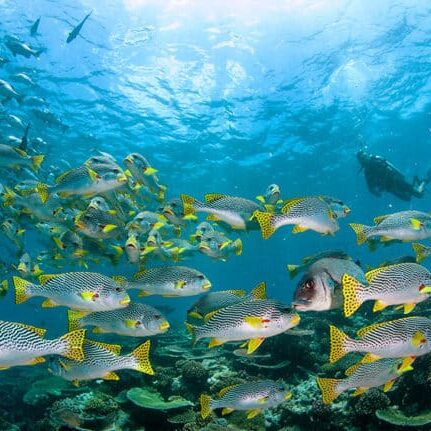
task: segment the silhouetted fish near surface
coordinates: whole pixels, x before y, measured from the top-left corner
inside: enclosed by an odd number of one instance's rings
[[[33,37],[38,35],[38,28],[40,23],[41,17],[39,17],[32,25],[30,29],[30,35],[33,36]]]
[[[88,15],[86,15],[84,19],[75,27],[73,29],[69,34],[66,40],[66,43],[69,43],[73,41],[79,34],[83,26],[86,21],[90,16],[92,14],[92,10]]]

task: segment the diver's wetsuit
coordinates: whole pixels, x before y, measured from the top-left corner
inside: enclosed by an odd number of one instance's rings
[[[429,171],[426,179],[422,180],[415,176],[412,183],[409,183],[401,172],[385,159],[379,156],[368,154],[363,151],[358,151],[357,157],[364,171],[365,178],[369,189],[373,194],[380,197],[383,191],[391,193],[405,201],[410,201],[412,197],[422,197],[425,191],[425,186],[431,181],[431,170]]]

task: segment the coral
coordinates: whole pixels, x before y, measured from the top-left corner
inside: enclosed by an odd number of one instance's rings
[[[431,423],[431,411],[424,412],[418,415],[414,416],[406,416],[403,412],[399,411],[397,407],[391,407],[383,410],[377,410],[376,415],[379,419],[394,425],[409,427],[413,427],[426,425]]]
[[[196,418],[196,413],[192,410],[186,410],[186,411],[178,413],[168,417],[168,422],[174,424],[184,424],[194,422]]]
[[[127,398],[134,404],[140,407],[152,410],[166,411],[169,410],[176,409],[193,406],[193,403],[181,397],[170,397],[167,402],[162,398],[160,393],[148,388],[132,388],[127,391]]]
[[[52,397],[58,397],[62,395],[63,391],[70,387],[70,383],[63,379],[58,377],[50,377],[45,379],[34,381],[29,390],[24,394],[23,401],[27,404],[35,406],[42,403],[50,401]]]
[[[206,381],[209,376],[209,372],[204,367],[201,363],[194,360],[185,360],[181,361],[177,361],[176,366],[177,370],[179,368],[181,372],[183,380],[186,385],[201,385],[206,382]]]
[[[368,421],[369,416],[374,414],[377,409],[384,409],[390,405],[390,400],[388,396],[382,391],[376,388],[372,388],[364,394],[356,399],[354,403],[353,410],[354,414],[359,417],[366,417]]]

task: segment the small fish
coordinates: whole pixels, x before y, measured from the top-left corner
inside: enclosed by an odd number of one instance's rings
[[[414,243],[413,242],[412,247],[416,255],[416,263],[420,263],[428,257],[431,256],[431,247],[418,243]]]
[[[25,129],[25,125],[22,119],[17,116],[12,114],[8,114],[5,118],[9,125],[16,128]]]
[[[117,162],[115,158],[115,157],[110,154],[105,152],[99,151],[99,154],[96,155],[91,157],[84,162],[84,165],[89,166],[101,164],[109,164],[113,165],[118,166]]]
[[[83,212],[78,214],[75,220],[75,228],[81,233],[91,238],[98,239],[106,239],[118,236],[125,224],[118,218],[109,213],[98,209],[88,208]]]
[[[1,225],[1,229],[9,240],[14,243],[17,248],[19,253],[23,248],[23,234],[25,233],[25,229],[21,228],[21,227],[13,218],[5,219]]]
[[[230,290],[214,292],[209,292],[203,295],[195,302],[191,305],[187,312],[188,317],[208,320],[215,311],[240,302],[246,299],[266,299],[266,286],[264,282],[257,285],[247,296],[246,290]]]
[[[374,269],[365,274],[368,285],[363,284],[354,277],[348,274],[344,274],[342,280],[342,289],[344,300],[344,315],[348,317],[355,313],[362,303],[369,300],[375,300],[373,311],[379,311],[390,305],[398,305],[402,304],[404,308],[404,314],[411,312],[417,303],[421,302],[429,298],[431,291],[431,273],[424,267],[415,263],[402,263]]]
[[[215,229],[210,223],[206,222],[200,222],[196,228],[195,233],[190,236],[190,240],[199,242],[202,238],[204,236],[212,233],[215,232]]]
[[[337,219],[346,217],[351,211],[350,209],[342,200],[328,196],[322,196],[322,197],[329,206],[336,217]]]
[[[166,224],[167,220],[163,215],[154,212],[148,211],[144,211],[138,213],[126,226],[126,230],[132,230],[139,233],[140,235],[144,235],[153,229],[159,229]]]
[[[82,21],[75,27],[73,29],[71,32],[70,31],[66,40],[66,43],[69,43],[73,41],[79,34],[83,26],[88,18],[89,18],[93,11],[90,12],[90,13],[86,15]]]
[[[163,201],[167,189],[165,185],[160,185],[159,181],[156,175],[157,170],[151,166],[147,160],[141,155],[137,153],[131,153],[123,160],[127,168],[136,180],[138,184],[142,185],[148,189],[152,193],[156,195],[158,200],[161,202]]]
[[[97,196],[93,198],[92,198],[89,204],[88,205],[87,209],[100,210],[98,211],[108,212],[113,215],[115,215],[116,211],[111,211],[110,207],[106,200],[103,197]]]
[[[95,312],[88,314],[81,312],[68,309],[69,330],[76,329],[87,326],[94,326],[93,333],[113,333],[121,335],[137,337],[148,337],[166,332],[170,326],[168,322],[160,311],[146,304],[136,303],[131,303],[125,308],[111,311]]]
[[[347,369],[345,373],[348,377],[344,379],[321,378],[317,377],[317,383],[321,391],[324,404],[330,404],[343,392],[352,388],[357,388],[353,395],[355,396],[363,394],[370,388],[384,386],[385,393],[391,389],[396,379],[402,374],[413,369],[410,365],[407,366],[403,365],[403,360],[397,359],[382,359],[376,362],[361,364],[356,364]]]
[[[272,184],[267,187],[265,194],[257,196],[256,199],[263,204],[266,210],[270,212],[275,212],[276,207],[284,202],[280,199],[281,192],[280,187],[276,184]]]
[[[188,241],[184,239],[178,238],[169,238],[165,243],[169,244],[169,247],[165,247],[165,251],[168,257],[169,257],[175,262],[179,262],[181,258],[188,256],[192,256],[196,254],[199,250],[197,245],[192,244]]]
[[[12,75],[12,79],[26,85],[33,86],[35,85],[35,82],[26,74],[22,72],[14,75]]]
[[[60,118],[59,118],[52,112],[47,108],[35,108],[31,110],[33,115],[41,121],[47,126],[51,127],[58,128],[64,133],[70,128],[68,125],[64,124]],[[39,102],[44,100],[39,98]],[[29,102],[26,98],[26,104]],[[34,97],[32,101],[35,101]]]
[[[40,268],[39,264],[32,265],[32,261],[31,256],[27,253],[23,253],[19,260],[19,264],[16,267],[17,271],[24,277],[36,277],[40,276],[43,272]]]
[[[5,321],[0,321],[0,369],[6,369],[10,367],[21,365],[33,365],[38,363],[45,362],[43,356],[50,355],[59,355],[79,361],[83,361],[83,353],[82,346],[86,331],[82,330],[72,331],[57,339],[49,340],[45,340],[44,337],[46,330],[21,323]]]
[[[222,233],[214,231],[203,236],[199,244],[199,251],[204,254],[214,259],[219,260],[226,261],[230,254],[241,255],[243,247],[242,242],[239,238],[234,241],[230,240]]]
[[[416,241],[431,237],[431,215],[423,212],[408,210],[374,218],[375,226],[369,226],[351,223],[350,225],[357,237],[357,242],[359,245],[369,241],[371,237],[379,236],[382,242],[394,240],[409,241]]]
[[[188,195],[182,194],[181,199],[183,204],[185,216],[193,215],[197,212],[209,213],[208,220],[217,221],[223,221],[235,229],[246,229],[251,223],[253,213],[262,209],[262,207],[253,201],[239,197],[235,197],[221,194],[209,194],[205,195],[205,203],[199,201]]]
[[[164,266],[147,269],[137,273],[132,281],[127,281],[126,286],[129,289],[140,289],[139,296],[160,295],[168,297],[176,297],[196,295],[208,291],[212,285],[205,275],[195,269],[183,266]]]
[[[29,58],[33,56],[37,58],[44,51],[43,49],[37,50],[34,49],[29,46],[16,37],[7,35],[5,38],[5,44],[7,48],[11,51],[14,57],[20,55],[26,58]]]
[[[300,270],[306,270],[304,275],[296,287],[294,294],[294,299],[292,304],[297,311],[323,311],[332,309],[341,308],[343,304],[343,299],[341,283],[344,274],[349,274],[364,283],[366,283],[365,275],[361,268],[346,254],[338,252],[324,252],[311,257],[302,266],[292,265],[288,265],[289,273],[296,273]]]
[[[142,372],[151,375],[155,375],[149,359],[150,341],[148,340],[142,344],[129,354],[120,356],[121,346],[92,341],[87,339],[83,343],[84,359],[80,362],[68,359],[57,360],[50,363],[50,370],[53,374],[78,385],[80,381],[84,381],[97,379],[112,380],[119,380],[119,376],[114,371],[127,369]]]
[[[128,237],[126,241],[124,246],[128,261],[134,264],[139,263],[140,259],[140,245],[138,235],[133,231],[129,231]]]
[[[17,147],[12,147],[8,145],[0,144],[0,168],[5,167],[10,168],[14,168],[23,166],[32,168],[36,173],[39,169],[41,164],[44,159],[44,155],[38,155],[30,156],[24,151]]]
[[[38,35],[38,30],[41,18],[40,16],[32,25],[30,29],[30,34],[33,38],[34,37]]]
[[[70,230],[67,230],[58,237],[52,237],[55,243],[64,256],[69,257],[73,257],[78,258],[82,257],[87,253],[84,249],[83,239],[75,232]]]
[[[48,298],[42,303],[42,307],[48,307],[63,306],[82,311],[107,311],[125,307],[130,303],[130,298],[123,287],[113,280],[101,274],[90,272],[70,272],[61,274],[41,275],[39,278],[40,285],[33,284],[21,278],[14,276],[13,281],[15,289],[15,303],[19,304],[30,298],[38,296]]]
[[[308,230],[312,230],[322,234],[335,234],[339,229],[336,216],[329,205],[322,196],[313,196],[309,197],[293,199],[286,202],[281,210],[282,214],[274,214],[267,212],[257,211],[252,215],[258,222],[260,226],[263,239],[267,239],[280,227],[286,225],[294,225],[291,233],[299,233]]]
[[[364,363],[371,362],[383,358],[406,358],[405,364],[409,365],[414,361],[417,356],[421,356],[431,352],[431,320],[427,318],[415,316],[378,323],[361,329],[357,333],[360,338],[359,340],[353,339],[349,337],[342,331],[334,326],[330,325],[330,362],[333,363],[337,361],[349,352],[356,352],[367,353],[360,362]]]
[[[248,354],[253,353],[262,343],[265,339],[282,333],[299,324],[300,318],[298,314],[292,312],[290,307],[277,301],[269,299],[250,299],[245,301],[225,307],[214,313],[211,316],[202,326],[194,326],[186,322],[186,327],[193,337],[193,343],[202,338],[211,338],[208,347],[211,348],[230,341],[247,341],[247,350]]]
[[[95,165],[91,168],[86,166],[82,166],[70,170],[57,177],[55,181],[57,185],[51,186],[38,182],[37,189],[41,200],[44,204],[52,193],[59,193],[61,197],[66,197],[72,195],[92,195],[105,192],[111,190],[121,187],[127,183],[127,177],[121,169],[110,165]]]
[[[261,381],[251,382],[225,387],[219,393],[220,398],[216,400],[212,400],[210,396],[203,394],[200,397],[201,411],[201,416],[204,420],[210,415],[212,410],[222,408],[222,416],[226,415],[236,410],[247,411],[247,419],[252,419],[266,409],[273,408],[290,399],[292,394],[281,384],[271,380],[263,380]]]

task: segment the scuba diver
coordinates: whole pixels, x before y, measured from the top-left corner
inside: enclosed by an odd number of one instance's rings
[[[371,193],[379,197],[386,191],[405,201],[410,201],[412,197],[422,198],[424,194],[425,187],[431,180],[431,168],[427,173],[427,177],[421,180],[415,175],[412,183],[408,182],[403,174],[383,157],[370,154],[360,150],[357,154],[358,161],[361,165],[361,171],[363,168],[367,185]]]

